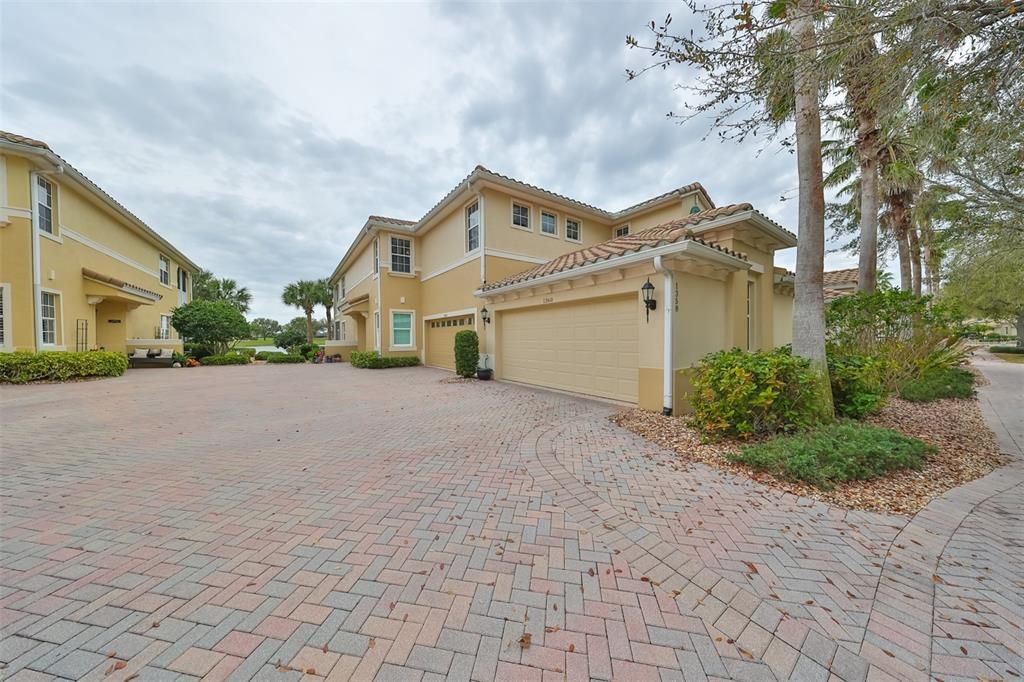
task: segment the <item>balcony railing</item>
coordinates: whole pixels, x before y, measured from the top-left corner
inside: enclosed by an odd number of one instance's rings
[[[154,334],[153,338],[161,340],[170,340],[174,338],[172,329],[167,328],[155,327],[154,330]]]

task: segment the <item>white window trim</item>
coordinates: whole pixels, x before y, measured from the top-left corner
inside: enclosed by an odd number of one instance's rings
[[[413,351],[417,350],[416,341],[416,315],[415,310],[403,309],[389,309],[389,350],[394,351]],[[394,314],[410,314],[410,345],[396,345],[394,342]]]
[[[583,221],[580,219],[573,216],[565,216],[565,240],[574,243],[582,243],[582,239]],[[569,237],[568,230],[568,223],[571,221],[576,222],[578,226],[579,237],[575,239]]]
[[[381,349],[381,320],[380,311],[378,310],[374,312],[374,323],[375,345],[375,349],[378,353]]]
[[[40,333],[40,340],[42,337],[42,293],[49,293],[57,296],[59,304],[54,312],[59,316],[55,323],[55,333],[58,328],[60,343],[48,343],[41,342],[42,346],[49,350],[55,350],[62,351],[66,349],[65,340],[64,309],[63,305],[64,301],[63,292],[60,290],[40,287],[39,307],[36,313],[39,325]]]
[[[375,236],[372,247],[373,251],[372,256],[372,271],[374,275],[379,274],[380,265],[379,250],[379,236]]]
[[[534,231],[532,218],[533,206],[527,202],[519,201],[515,199],[511,199],[510,206],[510,226],[515,229],[531,233]],[[517,206],[523,207],[527,209],[527,220],[528,224],[526,227],[516,224],[514,220],[515,216],[515,207]]]
[[[557,239],[560,238],[559,223],[560,216],[557,212],[545,209],[541,209],[539,213],[538,230],[538,234],[548,237]],[[545,232],[543,228],[544,215],[546,215],[554,217],[554,233]]]
[[[621,236],[626,236],[630,234],[630,225],[628,222],[627,224],[621,225],[613,229],[613,239]],[[622,230],[626,231],[622,234],[617,234]]]
[[[410,277],[415,276],[415,252],[414,241],[411,236],[397,235],[389,235],[388,244],[388,267],[390,274],[401,276]],[[394,239],[399,239],[409,241],[409,271],[407,272],[392,270],[394,254],[392,250]]]
[[[61,235],[61,223],[58,211],[60,206],[58,184],[50,179],[40,174],[36,174],[32,187],[32,211],[36,218],[37,231],[42,236],[58,243],[63,243]],[[40,223],[41,213],[39,209],[41,198],[38,185],[41,180],[50,186],[50,213],[52,233],[43,230]]]
[[[0,346],[0,352],[10,352],[14,350],[12,331],[12,317],[11,312],[12,308],[11,289],[11,283],[0,283],[0,296],[2,296],[3,306],[3,316],[0,320],[0,325],[2,325],[3,337],[3,342]]]
[[[465,255],[477,254],[483,246],[483,206],[479,196],[465,203],[462,209],[462,221]],[[476,247],[472,249],[469,248],[469,228],[467,223],[468,211],[475,203],[477,205],[478,225],[477,224],[478,236],[478,243]]]
[[[158,282],[166,288],[172,288],[170,285],[170,280],[171,262],[170,258],[161,253],[158,256]],[[166,271],[167,278],[167,282],[163,282],[162,275]],[[166,263],[166,270],[161,267]]]

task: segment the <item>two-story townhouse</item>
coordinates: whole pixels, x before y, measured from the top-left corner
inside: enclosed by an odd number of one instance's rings
[[[0,350],[54,351],[103,349],[124,352],[136,347],[181,349],[181,343],[170,324],[172,309],[191,300],[191,281],[199,266],[57,154],[44,142],[0,131]]]
[[[787,341],[792,292],[790,277],[774,270],[774,250],[794,246],[796,237],[745,204],[717,207],[700,184],[689,184],[620,211],[608,211],[478,167],[417,222],[371,216],[331,276],[337,303],[336,337],[327,350],[345,356],[350,349],[376,350],[385,355],[417,355],[427,366],[454,368],[454,336],[461,328],[478,331],[484,360],[500,379],[636,403],[649,408],[683,409],[687,370],[702,354],[733,345],[757,349]],[[666,306],[664,291],[672,292]]]

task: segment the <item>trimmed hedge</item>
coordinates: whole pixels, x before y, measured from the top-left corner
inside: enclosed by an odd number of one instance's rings
[[[352,366],[358,368],[381,369],[400,367],[409,367],[419,365],[419,358],[415,356],[407,357],[399,357],[391,356],[383,357],[374,351],[352,351],[350,355],[349,361]]]
[[[205,366],[240,365],[247,365],[251,361],[247,355],[241,354],[228,353],[223,355],[213,355],[204,357],[199,360],[200,364]]]
[[[455,369],[457,374],[464,377],[471,377],[475,374],[479,361],[479,339],[477,333],[472,330],[461,330],[455,334],[454,343]]]
[[[114,377],[123,375],[129,366],[126,354],[106,351],[89,351],[87,352],[50,352],[38,353],[26,352],[0,353],[0,383],[21,384],[36,381],[63,381],[87,377]]]
[[[306,358],[301,355],[295,354],[275,353],[271,353],[264,359],[270,364],[297,364],[306,362]]]
[[[837,483],[854,480],[867,480],[895,470],[908,469],[920,470],[928,454],[935,452],[935,448],[919,440],[885,428],[851,422],[839,422],[791,435],[781,435],[758,444],[743,446],[740,452],[727,455],[728,459],[787,480],[804,481],[822,489],[830,489]]]
[[[254,357],[255,360],[268,361],[271,356],[276,356],[285,355],[285,351],[261,351],[256,353]]]
[[[996,345],[998,346],[991,346],[989,349],[990,352],[995,353],[1018,354],[1024,354],[1024,347]]]
[[[817,381],[808,361],[791,355],[790,349],[783,347],[768,351],[747,352],[737,348],[705,355],[696,366],[692,380],[693,391],[689,398],[694,411],[693,424],[708,437],[730,436],[744,438],[761,437],[808,427],[817,421],[818,410],[816,405]]]
[[[247,356],[245,357],[253,358],[257,352],[255,348],[245,347],[236,347],[228,350],[225,354],[239,354]]]

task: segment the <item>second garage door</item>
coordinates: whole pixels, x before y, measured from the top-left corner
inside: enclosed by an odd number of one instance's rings
[[[638,395],[638,317],[636,296],[630,296],[590,300],[582,302],[508,311],[501,313],[500,337],[501,378],[541,386],[636,403]]]
[[[430,320],[426,321],[426,365],[438,367],[454,370],[454,337],[458,331],[474,329],[474,315]]]

